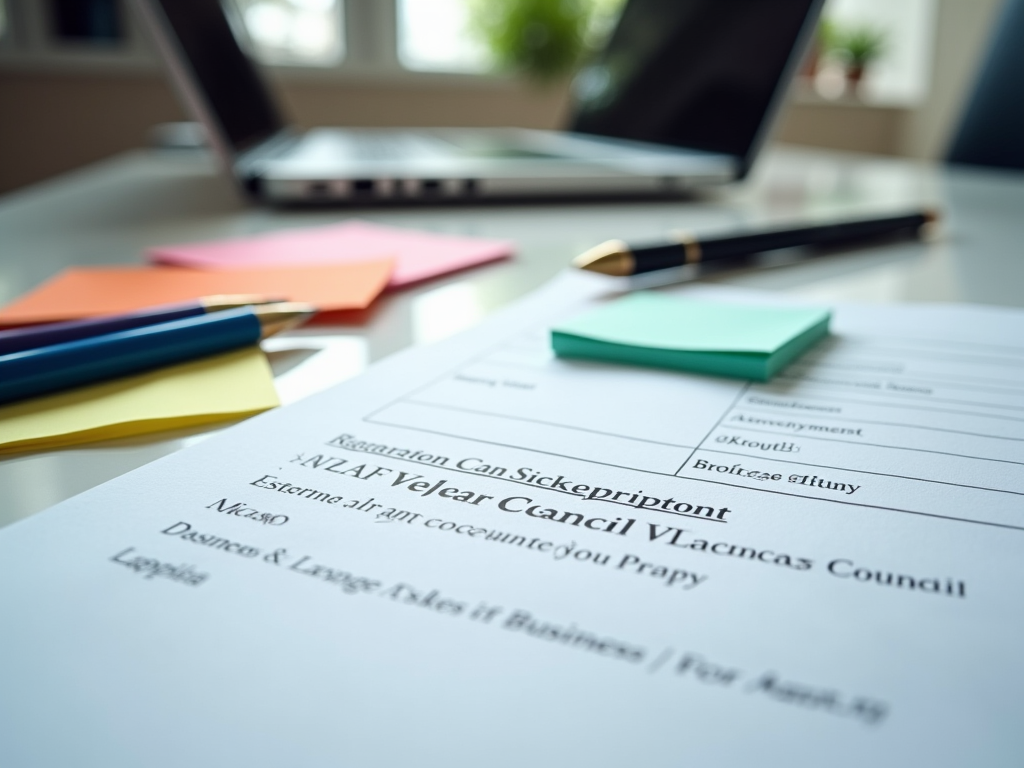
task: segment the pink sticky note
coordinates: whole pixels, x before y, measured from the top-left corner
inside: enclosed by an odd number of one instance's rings
[[[206,270],[217,270],[355,262],[390,257],[395,258],[395,267],[388,284],[389,288],[399,287],[488,262],[510,257],[514,245],[508,241],[449,235],[381,226],[360,221],[350,221],[342,224],[280,231],[256,236],[198,243],[162,246],[148,249],[147,256],[151,262]]]

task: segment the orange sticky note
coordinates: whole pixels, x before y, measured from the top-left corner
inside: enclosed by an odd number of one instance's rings
[[[315,266],[252,269],[213,272],[169,267],[113,267],[68,269],[0,310],[0,327],[66,320],[133,311],[155,305],[191,300],[217,294],[258,294],[285,300],[308,302],[322,311],[356,310],[366,308],[383,290],[391,275],[393,259]]]

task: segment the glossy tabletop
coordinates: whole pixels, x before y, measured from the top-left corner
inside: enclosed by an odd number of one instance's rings
[[[606,239],[655,240],[676,228],[707,234],[760,225],[851,217],[937,204],[946,215],[942,235],[932,242],[890,242],[866,248],[844,249],[813,260],[720,274],[703,279],[829,302],[964,302],[1024,307],[1024,173],[944,167],[901,160],[786,147],[768,149],[749,180],[684,201],[572,203],[303,210],[277,210],[245,206],[203,153],[169,151],[129,153],[0,199],[0,304],[34,287],[67,266],[139,263],[146,246],[258,233],[281,228],[325,224],[355,217],[380,223],[457,234],[510,239],[518,244],[515,258],[384,295],[356,325],[313,326],[274,341],[270,351],[283,401],[288,402],[357,374],[373,361],[412,345],[427,344],[463,330],[550,279],[578,253]],[[120,441],[0,460],[0,526],[14,521],[207,436],[210,430]]]

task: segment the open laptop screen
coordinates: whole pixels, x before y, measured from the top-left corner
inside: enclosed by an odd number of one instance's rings
[[[201,100],[200,108],[220,126],[222,134],[234,152],[239,152],[280,131],[284,124],[257,70],[240,48],[219,0],[160,0],[149,5],[162,15],[159,21],[170,26],[174,33],[164,39],[182,50],[172,52],[172,60],[192,70],[185,78],[186,83],[199,90],[185,96]]]
[[[784,91],[807,36],[812,30],[821,3],[816,0],[630,0],[607,46],[595,62],[581,72],[575,83],[575,131],[619,138],[645,141],[727,154],[750,160],[778,99]]]

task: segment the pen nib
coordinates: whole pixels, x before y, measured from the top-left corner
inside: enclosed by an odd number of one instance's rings
[[[316,308],[312,305],[300,302],[280,302],[276,303],[266,304],[251,307],[256,314],[262,327],[261,339],[264,339],[281,332],[293,329],[302,325],[316,314]]]
[[[609,240],[588,250],[574,258],[572,262],[573,266],[577,268],[613,276],[627,276],[633,274],[635,267],[635,259],[629,247],[623,240]]]

